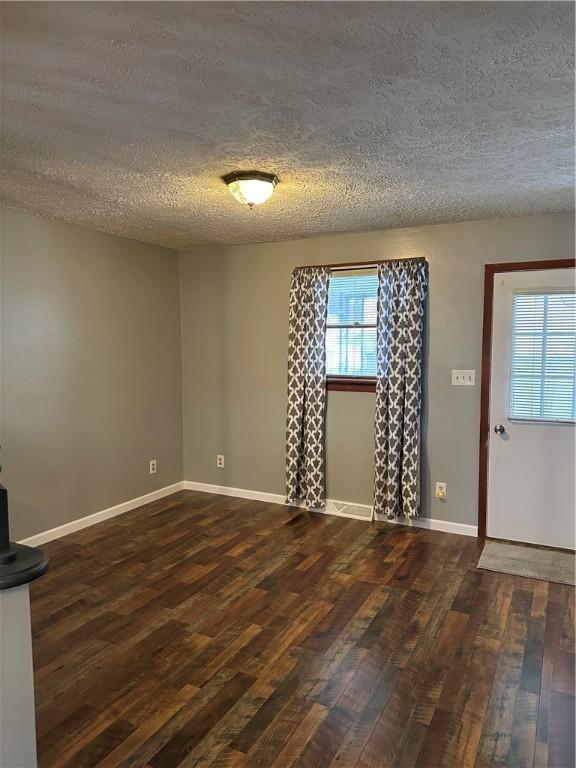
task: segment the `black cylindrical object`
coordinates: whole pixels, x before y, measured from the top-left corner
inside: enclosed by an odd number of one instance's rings
[[[48,567],[48,559],[40,549],[12,542],[9,539],[8,499],[7,490],[0,484],[0,590],[10,589],[31,582],[44,574]]]
[[[8,500],[7,491],[4,487],[0,485],[0,553],[8,550],[10,546],[9,529],[8,506]]]

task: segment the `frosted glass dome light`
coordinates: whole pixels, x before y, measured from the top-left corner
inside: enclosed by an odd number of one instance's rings
[[[273,174],[255,171],[248,172],[237,172],[231,173],[223,177],[223,179],[231,193],[240,203],[248,205],[250,208],[263,203],[269,199],[278,183],[278,178]]]

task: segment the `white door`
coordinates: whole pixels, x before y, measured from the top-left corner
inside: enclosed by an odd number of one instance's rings
[[[570,549],[575,549],[575,378],[576,324],[575,269],[565,268],[495,274],[491,360],[489,457],[487,511],[487,536],[496,538]]]

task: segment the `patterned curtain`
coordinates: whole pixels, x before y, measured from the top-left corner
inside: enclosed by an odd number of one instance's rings
[[[287,414],[286,466],[287,503],[293,503],[303,499],[308,508],[319,508],[325,506],[325,428],[326,380],[325,348],[329,278],[331,273],[329,268],[299,268],[293,271],[290,293],[289,318],[288,397]]]
[[[375,486],[374,513],[386,515],[390,518],[402,515],[411,518],[419,515],[420,493],[420,425],[421,403],[422,351],[425,301],[427,293],[428,277],[427,263],[422,259],[390,261],[378,265],[377,370],[375,428]]]

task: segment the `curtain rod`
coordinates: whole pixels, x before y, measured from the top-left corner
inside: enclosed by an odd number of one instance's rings
[[[383,260],[383,259],[373,261],[357,262],[344,262],[325,264],[315,264],[299,266],[294,269],[322,268],[329,268],[335,271],[342,269],[348,269],[352,268],[360,270],[361,269],[371,269],[382,263],[393,262],[426,262],[425,257],[410,257],[408,258]]]

